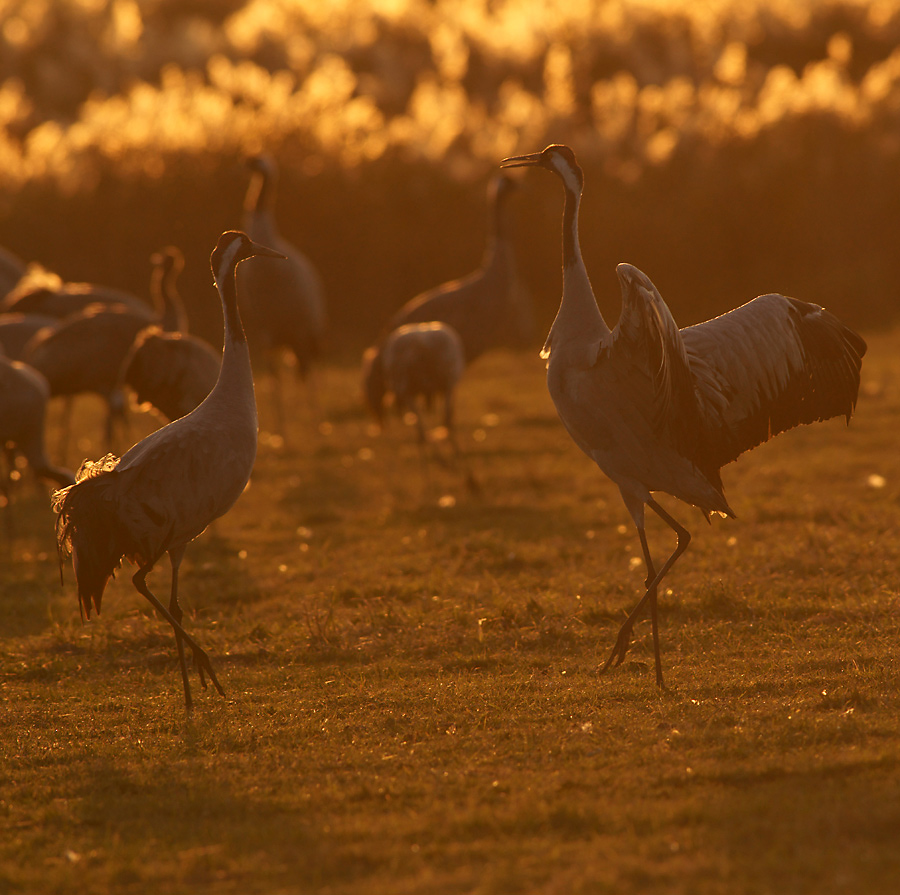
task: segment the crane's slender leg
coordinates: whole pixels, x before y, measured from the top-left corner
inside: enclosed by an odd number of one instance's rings
[[[169,611],[148,588],[145,581],[146,576],[152,567],[153,562],[139,568],[132,579],[134,586],[157,610],[172,626],[192,650],[198,668],[206,671],[220,695],[224,696],[225,694],[212,668],[208,655],[186,631]],[[205,680],[201,673],[201,683],[205,689]]]
[[[169,610],[180,626],[183,618],[183,613],[177,599],[178,573],[184,552],[184,546],[169,550],[169,555],[172,575],[171,580],[171,590]],[[185,694],[186,705],[189,709],[193,706],[183,643],[177,627],[173,627],[177,647]],[[202,667],[200,669],[201,683],[205,689]]]
[[[650,593],[651,630],[653,636],[657,684],[660,689],[664,689],[659,639],[658,610],[658,587],[653,587],[652,583],[656,576],[656,572],[650,552],[645,530],[639,527],[638,532],[644,556],[647,573],[645,585]]]
[[[444,398],[444,426],[447,432],[447,437],[454,459],[458,461],[460,457],[460,450],[456,438],[454,422],[455,412],[454,399],[452,390],[448,389],[445,393]]]
[[[629,615],[621,627],[615,644],[607,660],[600,670],[601,675],[611,667],[618,666],[624,659],[630,646],[632,629],[635,622],[646,604],[650,601],[654,633],[657,667],[657,682],[662,687],[661,662],[658,643],[658,623],[655,618],[656,613],[657,591],[659,585],[672,566],[688,547],[691,537],[689,531],[682,526],[657,503],[654,499],[650,498],[646,503],[676,534],[677,540],[675,549],[648,586],[644,595]],[[646,544],[646,536],[643,532],[643,526],[638,524],[638,530],[643,548]],[[644,557],[650,556],[648,549]],[[651,566],[648,562],[648,575]]]

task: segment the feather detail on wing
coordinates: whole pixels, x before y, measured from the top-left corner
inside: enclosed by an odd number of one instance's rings
[[[642,354],[654,384],[653,424],[655,430],[686,456],[692,456],[699,433],[699,412],[694,390],[693,374],[680,331],[670,311],[653,284],[641,271],[627,264],[617,266],[622,292],[622,313],[609,341],[609,354],[624,352]]]
[[[759,297],[734,310],[712,320],[682,330],[682,337],[695,381],[704,432],[702,448],[705,463],[718,468],[779,433],[800,425],[843,415],[849,420],[857,402],[861,363],[867,347],[863,339],[820,306],[775,294]]]

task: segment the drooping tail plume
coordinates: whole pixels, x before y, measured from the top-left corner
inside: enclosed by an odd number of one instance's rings
[[[118,544],[115,508],[109,490],[113,480],[109,476],[120,460],[113,455],[109,454],[97,461],[86,460],[78,471],[75,483],[52,494],[52,507],[59,515],[57,522],[57,541],[61,565],[66,555],[72,555],[82,617],[90,618],[92,604],[99,614],[105,585],[120,564],[123,553]]]

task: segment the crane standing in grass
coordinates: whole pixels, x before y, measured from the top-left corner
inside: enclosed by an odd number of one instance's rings
[[[519,280],[512,238],[512,216],[509,201],[516,189],[515,180],[502,173],[492,178],[488,186],[488,237],[482,262],[478,269],[468,275],[433,288],[410,300],[393,315],[385,330],[391,332],[405,324],[437,320],[450,324],[462,340],[467,364],[471,363],[488,350],[501,345],[523,341],[530,335],[531,323],[530,306],[526,300]]]
[[[275,161],[267,155],[256,155],[247,161],[253,174],[245,199],[243,226],[253,240],[272,247],[287,257],[287,263],[276,268],[272,266],[249,266],[240,272],[241,289],[248,299],[251,334],[258,334],[258,341],[268,357],[273,377],[276,409],[281,435],[285,433],[284,399],[281,386],[280,365],[275,362],[274,352],[285,347],[292,353],[301,379],[306,380],[321,352],[326,326],[326,316],[324,291],[320,277],[310,260],[292,244],[282,237],[276,223],[274,213],[277,167]]]
[[[105,585],[124,557],[137,564],[133,585],[172,625],[176,639],[187,707],[193,706],[184,652],[184,642],[192,650],[204,689],[206,673],[218,691],[223,693],[205,651],[185,632],[177,597],[178,571],[186,546],[235,503],[249,480],[257,450],[257,416],[249,352],[238,309],[235,271],[240,262],[257,255],[284,257],[270,248],[255,243],[239,231],[224,232],[210,258],[213,276],[222,301],[225,323],[224,353],[219,377],[211,393],[194,411],[149,435],[118,459],[111,455],[82,465],[76,484],[55,493],[52,504],[58,513],[57,532],[61,556],[71,551],[82,612],[90,618],[92,604],[99,613]],[[147,587],[146,576],[165,552],[169,555],[172,571],[170,603],[167,609]]]
[[[393,389],[386,378],[390,368],[397,365],[397,360],[389,364],[382,355],[390,341],[408,326],[440,322],[450,327],[460,344],[464,364],[469,364],[490,349],[511,342],[521,342],[530,334],[531,324],[530,306],[526,300],[518,277],[513,246],[509,200],[516,188],[514,179],[502,173],[492,178],[488,186],[489,225],[487,243],[480,268],[468,275],[433,288],[410,300],[394,314],[376,345],[365,350],[363,361],[363,392],[368,406],[380,423],[385,396]],[[449,341],[445,333],[425,337],[433,341]],[[452,363],[446,362],[447,370],[452,369]],[[445,344],[444,355],[449,355]]]
[[[657,588],[690,541],[690,533],[657,503],[651,492],[663,491],[699,508],[708,519],[711,513],[735,516],[724,495],[720,468],[747,450],[794,426],[844,415],[848,421],[857,401],[862,356],[867,349],[864,340],[819,306],[775,294],[764,295],[710,321],[680,330],[652,282],[638,269],[625,263],[616,267],[622,294],[622,311],[617,326],[611,331],[600,314],[581,254],[577,229],[584,176],[571,149],[555,143],[541,152],[504,159],[503,167],[539,166],[559,176],[566,192],[563,228],[563,291],[561,303],[541,355],[547,359],[548,388],[561,420],[577,445],[616,483],[637,528],[647,571],[646,592],[625,621],[602,672],[624,661],[636,620],[649,602],[658,686],[663,686],[657,615]],[[657,571],[649,550],[644,525],[644,506],[649,506],[677,535],[676,549]]]
[[[38,331],[25,346],[21,357],[48,378],[52,396],[65,396],[68,400],[62,428],[61,454],[65,456],[70,428],[72,397],[86,392],[98,394],[107,403],[106,448],[112,450],[116,424],[124,431],[127,425],[126,408],[127,404],[121,381],[122,367],[139,333],[155,323],[164,328],[186,326],[186,313],[177,292],[164,286],[165,278],[176,275],[182,260],[178,249],[169,249],[154,255],[151,283],[156,312],[141,301],[139,308],[131,304],[96,302],[68,315],[55,325]],[[89,289],[99,295],[120,293],[92,285]]]
[[[380,350],[369,348],[364,358],[364,386],[366,401],[373,416],[382,424],[384,419],[384,400],[388,391],[393,394],[397,410],[401,415],[410,412],[415,416],[420,446],[427,442],[422,414],[438,395],[444,400],[444,422],[451,445],[456,450],[454,431],[454,390],[464,370],[465,358],[462,340],[452,327],[442,322],[433,322],[402,325],[387,337]],[[380,368],[376,374],[372,368],[376,363]],[[377,382],[384,386],[372,387]]]
[[[177,248],[169,246],[152,255],[151,293],[159,314],[159,325],[148,327],[138,333],[121,365],[118,387],[128,386],[134,391],[137,404],[150,404],[170,421],[185,415],[199,405],[212,389],[218,377],[221,355],[204,340],[188,333],[187,315],[177,289],[177,278],[184,265],[183,255]]]

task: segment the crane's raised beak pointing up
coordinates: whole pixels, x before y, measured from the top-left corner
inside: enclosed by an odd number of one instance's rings
[[[541,164],[542,158],[542,152],[510,157],[501,160],[500,167],[504,168],[526,166],[537,166]]]

